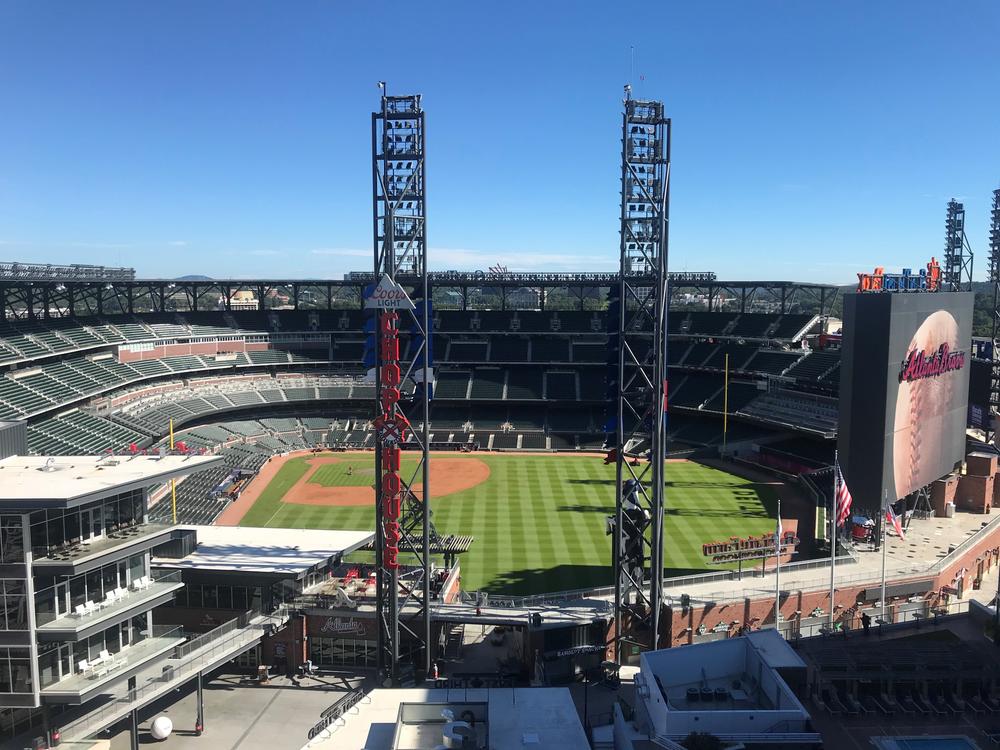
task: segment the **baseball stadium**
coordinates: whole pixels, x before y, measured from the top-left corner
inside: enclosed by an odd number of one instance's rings
[[[279,283],[129,282],[122,289],[145,284],[149,297],[130,291],[132,310],[111,314],[107,298],[95,316],[40,320],[8,318],[2,351],[8,365],[0,417],[26,420],[29,449],[40,455],[150,452],[168,444],[172,424],[176,446],[221,455],[225,465],[193,475],[176,486],[176,520],[186,523],[329,529],[372,529],[375,523],[372,409],[375,388],[364,377],[363,282]],[[432,507],[437,531],[476,539],[462,558],[464,588],[498,593],[533,594],[611,584],[611,543],[604,520],[615,511],[615,464],[607,461],[607,302],[611,279],[542,277],[483,282],[470,275],[435,287],[435,388],[430,417]],[[693,286],[674,290],[686,304],[671,317],[671,400],[669,421],[665,566],[674,576],[709,570],[701,545],[720,538],[747,537],[774,530],[778,480],[711,461],[722,444],[766,443],[762,456],[818,468],[832,460],[839,351],[817,344],[834,287],[718,281],[706,273]],[[156,297],[169,309],[185,298],[222,310],[156,312],[142,308]],[[152,517],[172,521],[174,508],[168,498],[152,507]],[[312,301],[322,298],[339,307],[324,309]],[[419,467],[404,457],[403,470]]]
[[[627,90],[622,118],[621,240],[617,272],[432,271],[425,235],[424,114],[420,96],[384,96],[372,119],[374,264],[339,279],[140,278],[133,268],[0,263],[0,539],[10,623],[23,616],[24,639],[11,641],[0,722],[9,737],[43,728],[48,737],[87,738],[130,718],[135,748],[141,711],[196,683],[196,737],[205,729],[202,678],[235,669],[264,685],[273,676],[350,672],[384,687],[484,688],[561,685],[594,678],[616,690],[627,673],[640,700],[674,673],[657,659],[685,661],[670,700],[774,711],[772,730],[722,733],[746,747],[817,747],[823,742],[793,691],[827,712],[933,692],[992,700],[992,665],[952,644],[868,654],[877,676],[849,678],[837,666],[863,657],[841,644],[858,628],[901,633],[967,613],[1000,559],[1000,524],[987,516],[1000,500],[994,417],[1000,386],[992,338],[973,339],[974,298],[962,203],[948,202],[945,253],[916,271],[861,273],[856,288],[787,281],[719,279],[713,271],[670,272],[666,261],[671,123],[661,102],[632,99]],[[761,699],[764,668],[711,679],[695,657],[669,656],[675,647],[727,647],[776,648],[793,668],[775,698]],[[308,733],[310,744],[367,697],[353,688]],[[450,707],[437,714],[470,738],[479,708],[462,698],[460,723]],[[993,272],[1000,283],[1000,189],[993,199]],[[663,730],[655,746],[675,747],[688,732]],[[616,703],[603,725],[620,729],[627,719]],[[801,640],[826,644],[791,652]]]

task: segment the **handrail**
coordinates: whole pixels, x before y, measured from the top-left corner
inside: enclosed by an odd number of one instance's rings
[[[348,711],[360,702],[367,694],[364,690],[359,688],[352,691],[343,696],[337,701],[321,713],[321,719],[311,728],[307,734],[307,739],[311,741],[318,735],[339,719]]]
[[[185,681],[221,659],[237,654],[262,636],[272,622],[251,622],[258,617],[273,618],[255,613],[251,610],[201,637],[201,652],[196,654],[188,648],[182,658],[176,654],[163,665],[163,671],[159,676],[150,678],[142,685],[115,698],[100,708],[64,726],[62,733],[64,739],[86,737],[117,720],[135,704],[158,697],[171,684]],[[240,621],[246,621],[242,627],[225,627]]]
[[[251,619],[258,613],[254,610],[249,610],[243,614],[203,634],[193,638],[175,648],[173,658],[180,659],[185,657],[195,651],[202,648],[224,636],[238,629],[246,627],[250,624]]]

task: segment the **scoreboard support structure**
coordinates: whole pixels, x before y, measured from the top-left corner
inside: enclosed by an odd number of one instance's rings
[[[1000,187],[993,192],[989,234],[988,281],[993,285],[993,304],[991,324],[991,337],[993,344],[990,383],[990,414],[988,418],[986,433],[986,441],[991,442],[996,436],[992,423],[992,417],[1000,412],[1000,361],[997,349],[1000,335]]]
[[[626,86],[622,127],[620,268],[617,292],[617,330],[612,329],[617,357],[615,414],[616,496],[613,553],[613,568],[615,592],[614,657],[617,664],[639,652],[658,648],[663,576],[664,467],[666,431],[666,337],[669,294],[667,286],[671,124],[660,101],[631,99],[631,86]]]
[[[364,305],[375,312],[376,356],[375,360],[376,494],[375,560],[376,572],[377,666],[381,684],[395,686],[409,681],[409,668],[420,668],[426,676],[432,672],[432,647],[430,613],[430,558],[431,542],[429,462],[429,345],[431,328],[426,251],[426,226],[425,119],[419,95],[389,96],[382,81],[381,110],[372,113],[372,159],[373,181],[374,285]],[[401,360],[401,333],[408,331],[420,342],[408,363]],[[407,397],[413,425],[403,411],[403,382],[417,383],[412,400]],[[408,440],[415,445],[405,453],[418,459],[412,471],[401,467],[401,448]],[[409,287],[418,299],[415,305],[404,289]]]

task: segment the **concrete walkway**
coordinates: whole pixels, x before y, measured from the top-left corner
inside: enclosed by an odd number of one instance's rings
[[[321,713],[350,690],[363,685],[364,680],[355,674],[344,673],[312,678],[272,678],[267,685],[260,685],[246,677],[224,674],[207,681],[204,689],[205,711],[205,730],[200,738],[195,736],[196,694],[191,685],[164,697],[140,713],[140,745],[154,744],[168,750],[299,750],[306,742],[306,733],[320,718]],[[153,719],[160,716],[168,716],[174,724],[174,733],[164,742],[155,742],[148,732]],[[130,750],[129,728],[119,723],[111,739],[111,750]],[[369,690],[375,685],[364,685]]]

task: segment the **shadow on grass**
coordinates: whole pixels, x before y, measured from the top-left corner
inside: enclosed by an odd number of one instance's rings
[[[498,574],[481,589],[498,598],[505,596],[525,596],[564,591],[612,586],[614,582],[609,558],[607,565],[559,565],[548,568],[536,568],[516,570]],[[719,572],[712,568],[677,568],[665,568],[664,574],[666,579],[702,574],[708,572]]]
[[[760,483],[745,481],[738,483],[702,482],[696,481],[665,481],[664,486],[669,489],[724,489],[734,493],[738,492],[755,493],[760,492],[759,486],[767,486]],[[566,484],[580,484],[584,485],[614,487],[615,479],[571,479],[566,480]],[[650,484],[645,481],[646,486]]]
[[[608,586],[613,584],[610,556],[606,565],[557,565],[547,568],[533,568],[509,571],[499,573],[481,588],[492,595],[524,596],[551,592]]]

